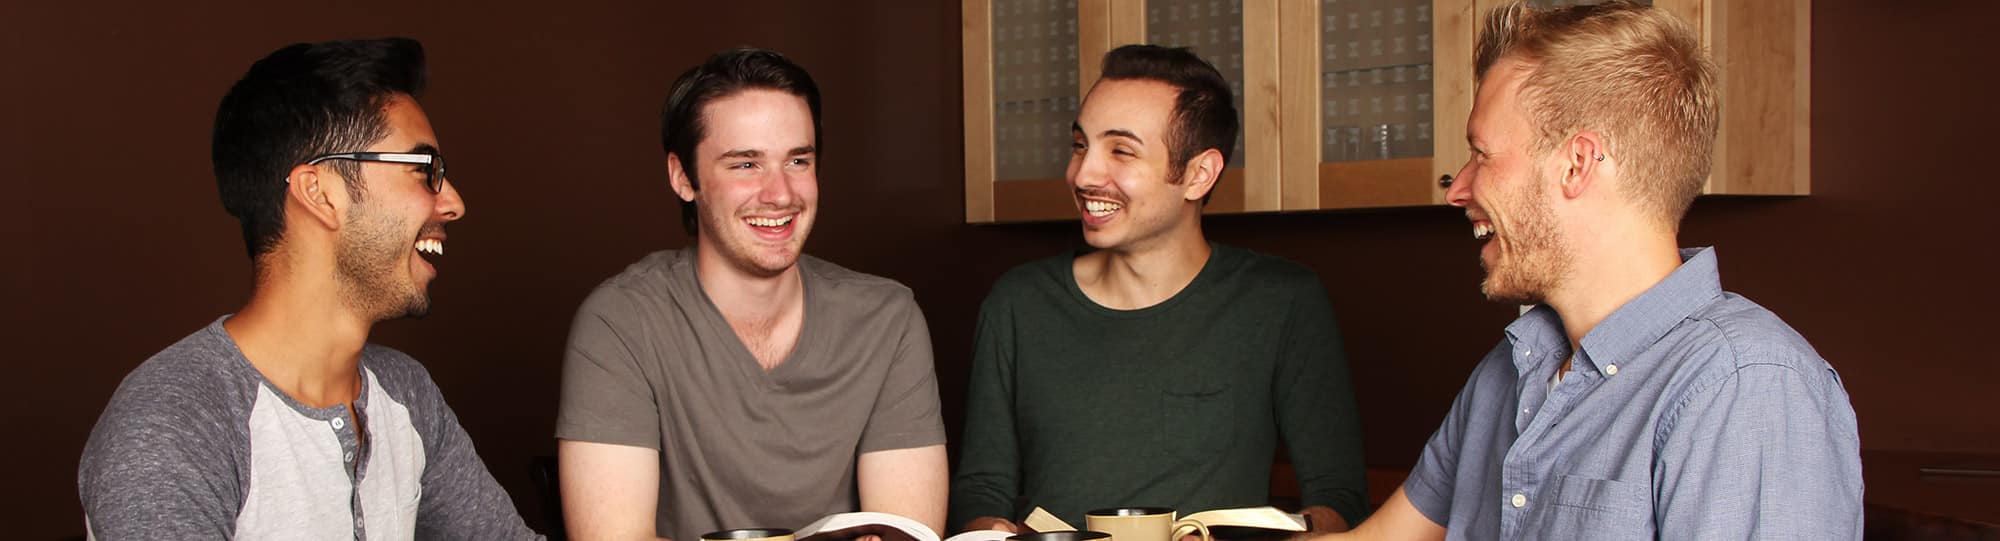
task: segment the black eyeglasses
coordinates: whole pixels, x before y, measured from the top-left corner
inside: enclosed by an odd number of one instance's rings
[[[426,186],[434,193],[440,193],[445,179],[445,163],[442,154],[424,153],[362,152],[329,154],[317,157],[306,162],[307,165],[316,165],[326,160],[339,159],[374,162],[411,164],[422,165],[426,176]]]

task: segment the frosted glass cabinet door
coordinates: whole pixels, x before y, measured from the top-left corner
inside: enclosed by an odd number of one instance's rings
[[[992,0],[994,128],[997,181],[1063,179],[1069,156],[1070,126],[1075,117],[1079,71],[1076,0]]]
[[[1284,206],[1288,210],[1429,205],[1443,202],[1438,178],[1455,170],[1464,160],[1463,126],[1471,104],[1471,51],[1475,24],[1473,0],[1312,0],[1283,3],[1284,75],[1286,124]]]
[[[1280,210],[1280,193],[1277,95],[1276,91],[1278,42],[1276,34],[1278,3],[1271,0],[1146,0],[1140,3],[1143,10],[1142,43],[1173,47],[1185,47],[1217,68],[1230,85],[1241,125],[1237,140],[1230,150],[1229,163],[1204,210],[1210,214]]]
[[[966,217],[968,222],[1047,220],[1075,216],[1062,185],[1069,158],[1070,127],[1080,101],[1081,56],[1078,0],[967,0],[963,1],[966,156]]]

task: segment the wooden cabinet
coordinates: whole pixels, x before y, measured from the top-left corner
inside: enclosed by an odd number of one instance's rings
[[[1288,122],[1283,128],[1283,207],[1286,211],[1442,204],[1444,191],[1436,180],[1457,170],[1468,157],[1463,129],[1472,105],[1472,52],[1479,11],[1475,1],[1386,0],[1282,1],[1281,104]]]
[[[966,219],[970,222],[1056,220],[1076,217],[1064,180],[1068,158],[1069,126],[1105,52],[1119,44],[1146,43],[1188,47],[1217,66],[1236,88],[1243,125],[1239,146],[1206,211],[1210,213],[1289,211],[1435,205],[1444,203],[1440,180],[1466,162],[1464,127],[1473,100],[1472,51],[1481,14],[1503,3],[1498,0],[963,0],[966,157]],[[1809,192],[1810,0],[1654,0],[1657,5],[1695,24],[1723,73],[1723,117],[1709,194],[1803,195]],[[1575,0],[1536,0],[1535,4],[1579,3]]]

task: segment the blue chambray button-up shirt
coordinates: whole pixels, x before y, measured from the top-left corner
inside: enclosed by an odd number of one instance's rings
[[[1506,328],[1505,339],[1480,362],[1405,484],[1406,497],[1429,519],[1447,527],[1448,539],[1858,539],[1862,531],[1862,487],[1856,419],[1836,373],[1800,335],[1769,311],[1743,297],[1722,291],[1713,249],[1682,251],[1683,265],[1670,276],[1615,311],[1584,336],[1570,371],[1552,389],[1550,381],[1571,352],[1559,315],[1545,305],[1534,308]]]

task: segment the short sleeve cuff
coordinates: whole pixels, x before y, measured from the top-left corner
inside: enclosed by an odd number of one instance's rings
[[[1402,486],[1406,497],[1416,510],[1432,522],[1439,525],[1449,525],[1451,494],[1434,482],[1421,467],[1412,471]]]
[[[555,434],[558,439],[585,442],[641,447],[660,451],[661,444],[658,437],[645,435],[598,426],[592,426],[560,421]]]
[[[946,440],[943,427],[941,425],[919,430],[865,435],[859,446],[859,451],[863,453],[880,451],[917,448],[945,444]]]

